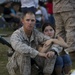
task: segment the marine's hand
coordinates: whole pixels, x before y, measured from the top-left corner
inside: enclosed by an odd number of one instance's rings
[[[52,58],[55,54],[55,52],[51,51],[47,52],[46,54],[48,58]]]

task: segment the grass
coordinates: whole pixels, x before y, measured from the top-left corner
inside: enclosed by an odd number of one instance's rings
[[[0,75],[9,75],[7,70],[6,68],[7,60],[8,62],[7,53],[8,47],[6,45],[2,45],[0,42]],[[0,33],[3,34],[10,34],[14,31],[11,29],[0,29]],[[73,62],[72,70],[75,70],[75,59]]]
[[[13,30],[12,28],[8,29],[10,28],[6,28],[4,29],[0,29],[0,34],[10,34],[14,31]]]
[[[9,75],[6,68],[7,58],[7,53],[8,47],[1,44],[0,45],[0,75]]]
[[[6,68],[7,60],[8,62],[7,53],[8,47],[6,45],[2,45],[0,42],[0,75],[9,75],[8,72]],[[12,33],[14,31],[10,28],[11,29],[8,28],[4,28],[6,29],[0,29],[0,34],[8,34],[8,35]]]

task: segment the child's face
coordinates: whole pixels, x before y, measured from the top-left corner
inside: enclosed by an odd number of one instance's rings
[[[44,30],[44,34],[50,36],[52,38],[53,38],[55,33],[54,29],[50,26],[46,26]]]

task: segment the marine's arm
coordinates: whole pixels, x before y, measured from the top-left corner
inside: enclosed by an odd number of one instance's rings
[[[44,53],[39,52],[30,46],[29,46],[24,42],[23,41],[21,35],[17,34],[19,33],[16,33],[12,34],[12,35],[10,39],[11,44],[14,50],[22,54],[29,55],[33,58],[37,56],[38,55],[39,56],[46,57],[46,54]]]

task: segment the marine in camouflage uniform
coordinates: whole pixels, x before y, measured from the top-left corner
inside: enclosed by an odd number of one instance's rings
[[[71,52],[75,51],[75,38],[74,40],[75,36],[75,0],[53,0],[53,9],[54,15],[56,26],[56,35],[59,35],[63,37],[69,46],[70,47],[64,50],[70,52]]]
[[[50,75],[52,73],[53,69],[52,69],[54,66],[55,61],[56,57],[55,55],[53,58],[48,58],[48,59],[37,56],[38,52],[37,49],[37,45],[38,47],[39,43],[43,43],[42,42],[47,40],[48,39],[50,38],[37,31],[34,31],[32,36],[31,37],[30,42],[24,32],[23,27],[21,28],[15,32],[14,33],[11,37],[11,39],[12,47],[15,48],[15,52],[7,64],[7,68],[10,74],[11,75],[16,75],[16,72],[15,71],[19,68],[20,69],[20,73],[23,75],[30,75],[31,72],[30,67],[31,69],[31,65],[30,60],[31,62],[30,58],[34,58],[35,60],[38,64],[40,66],[44,68],[44,72],[48,72],[49,73],[50,71]],[[52,50],[55,50],[58,54],[59,52],[57,46],[54,45],[52,48]]]
[[[54,66],[55,61],[56,59],[56,55],[54,55],[54,57],[46,59],[46,58],[39,56],[38,57],[39,51],[37,50],[37,46],[41,43],[45,42],[47,40],[51,38],[47,36],[46,36],[40,32],[35,29],[33,29],[30,39],[29,36],[28,38],[24,30],[24,26],[14,32],[11,37],[10,40],[12,46],[15,51],[13,55],[10,59],[8,63],[7,64],[7,68],[10,75],[16,75],[16,72],[19,68],[19,71],[18,71],[20,75],[31,75],[31,58],[33,58],[39,66],[43,68],[43,71],[44,75],[47,74],[45,75],[50,75],[52,73]],[[56,44],[52,45],[51,49],[49,49],[57,53],[58,55],[59,51],[58,45],[54,45]],[[31,21],[29,20],[34,21],[32,20],[33,16],[32,14],[26,14],[28,15],[27,16],[26,15],[25,18],[26,22],[28,22],[33,23],[31,22],[30,22]],[[26,20],[26,17],[29,16],[27,17],[31,19],[28,19]]]

